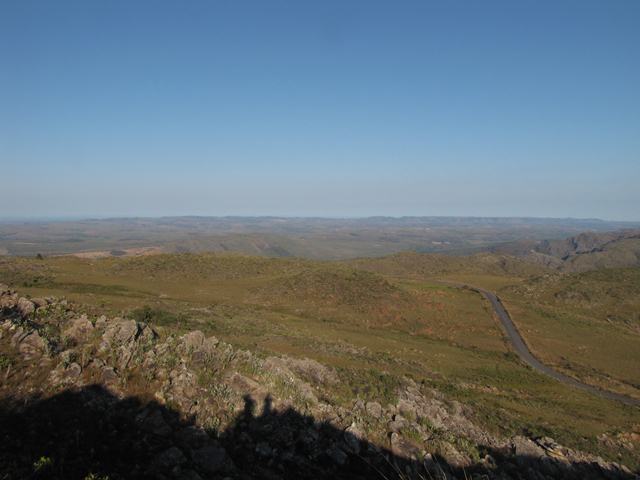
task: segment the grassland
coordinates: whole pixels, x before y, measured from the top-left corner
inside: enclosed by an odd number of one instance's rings
[[[546,362],[567,373],[599,386],[640,398],[640,268],[626,269],[612,269],[565,275],[549,275],[533,279],[520,285],[501,288],[501,294],[510,310],[518,320],[521,329],[535,353]]]
[[[548,287],[545,270],[505,256],[484,255],[462,258],[406,254],[374,260],[366,259],[347,262],[325,262],[296,259],[277,259],[228,254],[177,254],[134,258],[85,259],[70,257],[35,259],[0,257],[0,280],[32,296],[56,295],[85,306],[88,312],[105,312],[150,320],[162,332],[197,328],[233,344],[265,355],[273,353],[312,358],[337,368],[344,382],[334,393],[334,402],[352,400],[354,396],[379,398],[392,394],[386,386],[403,374],[438,389],[474,407],[479,420],[491,431],[508,433],[525,432],[550,435],[564,443],[637,465],[640,459],[632,451],[616,449],[601,443],[597,437],[640,430],[640,411],[566,387],[527,368],[510,351],[487,303],[475,292],[440,284],[441,279],[464,281],[499,290],[517,321],[521,321],[534,351],[543,358],[561,366],[557,352],[568,359],[568,370],[581,376],[580,364],[599,373],[588,378],[611,378],[609,385],[637,395],[638,335],[634,299],[638,278],[635,270],[582,278],[588,288],[609,292],[610,299],[598,307],[573,303],[574,293],[561,302],[556,292],[575,284],[576,278],[561,276],[555,288]],[[618,352],[585,354],[580,348],[588,342],[593,350],[605,335],[620,346]],[[616,295],[624,299],[629,318],[617,308]],[[600,321],[597,312],[615,312],[615,319]],[[574,338],[567,333],[567,328],[576,329]],[[595,302],[601,294],[592,293]]]

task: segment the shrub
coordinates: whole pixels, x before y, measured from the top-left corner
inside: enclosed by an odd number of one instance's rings
[[[40,472],[47,469],[52,466],[53,462],[53,460],[49,457],[45,456],[41,456],[33,465],[33,468],[35,472]]]
[[[187,318],[184,314],[175,314],[169,311],[151,307],[146,305],[133,311],[132,314],[133,319],[139,322],[150,323],[162,326],[178,326],[183,323],[186,322]]]

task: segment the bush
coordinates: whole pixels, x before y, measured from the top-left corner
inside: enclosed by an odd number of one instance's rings
[[[181,324],[186,322],[187,318],[184,314],[175,314],[169,311],[164,310],[146,305],[133,311],[132,314],[133,319],[139,322],[150,323],[162,326],[178,326]]]
[[[5,355],[4,354],[0,354],[0,370],[3,370],[13,365],[13,360]]]
[[[53,460],[49,457],[45,456],[41,456],[33,465],[34,472],[41,472],[51,467],[53,463]]]

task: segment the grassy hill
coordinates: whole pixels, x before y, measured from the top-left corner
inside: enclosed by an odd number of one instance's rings
[[[358,267],[399,278],[429,281],[441,280],[478,286],[497,291],[507,307],[529,347],[537,356],[556,368],[585,382],[630,395],[640,397],[640,331],[640,268],[590,270],[582,273],[558,273],[557,269],[531,263],[525,259],[507,255],[485,254],[461,256],[424,255],[409,253],[374,259],[364,259],[353,262]],[[613,240],[612,248],[620,248],[623,241]],[[583,254],[578,258],[594,258],[586,256],[594,254]]]
[[[219,253],[215,254],[168,254],[142,257],[89,259],[72,257],[34,258],[0,257],[0,282],[7,283],[34,297],[53,295],[66,298],[89,315],[109,315],[138,318],[155,325],[162,336],[197,329],[260,355],[285,355],[295,358],[309,358],[339,370],[346,389],[332,392],[334,402],[352,400],[367,389],[386,392],[397,376],[407,376],[473,407],[486,431],[509,433],[536,432],[554,437],[567,444],[614,458],[620,448],[603,445],[598,437],[628,432],[640,424],[640,412],[565,386],[536,373],[522,364],[510,351],[487,303],[477,293],[442,284],[441,280],[465,281],[499,290],[515,320],[524,326],[524,335],[539,356],[587,380],[638,396],[638,333],[631,328],[637,303],[637,270],[593,272],[572,278],[508,255],[481,254],[463,257],[406,253],[383,258],[336,262],[269,258]],[[636,462],[633,451],[623,450],[625,461]],[[612,319],[600,318],[596,312],[611,313]],[[618,309],[616,299],[623,299],[624,309]],[[614,343],[616,348],[609,348],[602,338]]]
[[[522,332],[537,355],[557,368],[591,383],[622,392],[638,395],[640,391],[640,347],[640,269],[636,268],[608,269],[580,273],[547,275],[531,279],[518,285],[504,288],[499,292],[517,320]]]
[[[454,274],[463,274],[472,275],[476,274],[515,277],[523,277],[540,274],[547,270],[544,266],[534,265],[513,256],[487,253],[482,253],[466,256],[459,256],[436,254],[422,254],[411,252],[405,252],[385,257],[357,259],[351,262],[352,266],[388,275],[397,276],[430,277]]]

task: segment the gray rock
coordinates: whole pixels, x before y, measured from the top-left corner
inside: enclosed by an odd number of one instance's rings
[[[332,369],[312,359],[305,358],[301,359],[291,358],[287,357],[288,367],[295,373],[309,379],[315,384],[332,385],[338,383],[339,379],[335,371]]]
[[[407,423],[407,422],[401,415],[397,414],[393,416],[393,421],[389,422],[388,427],[390,432],[399,432],[404,428],[406,427]]]
[[[154,337],[154,334],[148,326],[144,324],[140,324],[133,320],[117,320],[108,325],[103,336],[103,342],[107,345],[115,346],[120,345],[133,344],[142,335],[148,330],[145,336],[149,336]]]
[[[0,295],[0,309],[7,309],[7,310],[15,308],[18,300],[18,295],[7,290],[4,294]]]
[[[118,377],[113,367],[107,366],[102,369],[102,380],[105,384],[109,384],[114,382],[117,381]]]
[[[47,300],[43,298],[32,298],[31,300],[37,308],[39,308],[46,307],[48,304]]]
[[[116,325],[113,340],[121,344],[122,344],[131,342],[135,340],[140,330],[139,324],[133,320],[128,321],[123,321]]]
[[[202,347],[205,340],[205,336],[204,333],[198,330],[189,332],[182,337],[182,342],[184,346],[188,352],[192,352],[197,350]]]
[[[27,336],[29,332],[25,332],[24,327],[20,326],[11,331],[13,332],[11,340],[11,346],[14,347],[18,347],[18,346],[23,339]],[[13,323],[10,327],[14,327]]]
[[[16,306],[18,311],[23,318],[30,315],[34,312],[36,307],[34,303],[27,299],[21,296],[18,301]]]
[[[367,414],[376,419],[380,419],[382,417],[383,413],[382,406],[377,402],[367,402],[366,405],[366,410]]]
[[[80,376],[82,371],[82,370],[81,366],[77,363],[74,362],[69,365],[65,370],[64,374],[67,379],[74,379]]]
[[[40,356],[47,351],[47,344],[37,331],[33,331],[21,339],[19,349],[20,352],[26,360],[29,360]]]
[[[544,449],[533,441],[528,438],[521,436],[517,436],[512,439],[512,448],[513,452],[517,457],[519,462],[522,464],[526,463],[529,459],[533,460],[542,458],[546,455]]]
[[[96,321],[95,324],[95,328],[100,328],[100,329],[105,327],[107,323],[107,318],[105,315],[101,315]]]
[[[87,339],[93,331],[94,327],[86,315],[82,315],[82,316],[71,321],[69,326],[63,333],[64,336],[71,338],[77,341],[83,341]]]

